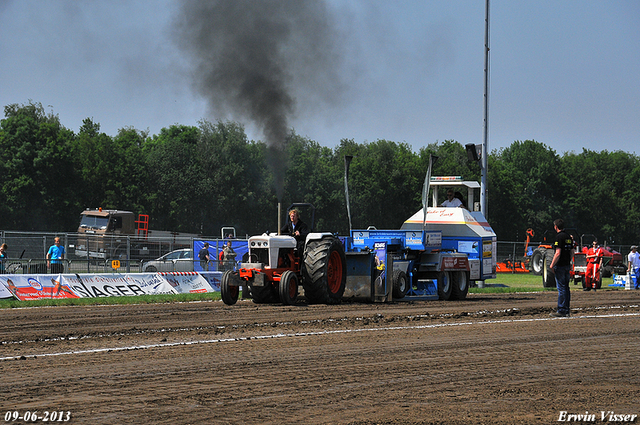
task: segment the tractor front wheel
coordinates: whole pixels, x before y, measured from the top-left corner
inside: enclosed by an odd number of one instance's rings
[[[221,297],[223,301],[226,305],[233,305],[237,302],[239,294],[239,286],[231,285],[231,281],[234,277],[232,271],[226,271],[223,275],[221,281],[220,287],[221,291]]]
[[[281,276],[279,286],[279,292],[280,300],[283,304],[288,305],[292,305],[296,303],[298,295],[298,279],[295,273],[287,269]]]

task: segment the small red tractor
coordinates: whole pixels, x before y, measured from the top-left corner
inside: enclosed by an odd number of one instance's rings
[[[297,240],[292,236],[267,233],[249,238],[247,261],[241,263],[238,270],[224,272],[221,281],[221,298],[226,305],[234,305],[237,301],[241,287],[249,290],[254,303],[271,303],[279,301],[286,305],[295,304],[298,299],[300,284],[303,288],[305,296],[309,303],[319,303],[332,304],[340,302],[345,290],[347,274],[346,257],[344,247],[339,238],[330,233],[313,233],[313,219],[310,225],[312,232],[308,234],[303,247],[297,247]],[[295,206],[304,205],[313,208],[311,204],[293,204],[289,209]]]

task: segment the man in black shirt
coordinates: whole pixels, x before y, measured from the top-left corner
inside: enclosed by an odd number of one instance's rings
[[[574,250],[574,242],[570,235],[564,231],[565,226],[563,219],[558,219],[554,221],[554,228],[557,232],[553,247],[555,251],[550,266],[555,272],[556,283],[558,291],[558,310],[550,315],[554,317],[568,317],[570,314],[570,286],[569,288],[571,266]]]
[[[203,271],[208,271],[209,267],[210,257],[208,249],[209,247],[209,243],[205,242],[202,249],[198,252],[198,257],[200,261],[200,265]]]

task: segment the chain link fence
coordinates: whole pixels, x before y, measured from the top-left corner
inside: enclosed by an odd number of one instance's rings
[[[47,254],[56,237],[60,238],[61,244],[65,249],[65,258],[60,261],[65,273],[141,272],[145,263],[156,259],[169,252],[180,249],[193,249],[194,238],[185,239],[145,238],[125,235],[117,236],[92,235],[73,233],[57,233],[0,231],[0,243],[7,243],[7,257],[0,265],[0,273],[32,274],[61,273],[57,266],[51,267],[51,262],[47,262]],[[189,265],[193,271],[193,264]]]

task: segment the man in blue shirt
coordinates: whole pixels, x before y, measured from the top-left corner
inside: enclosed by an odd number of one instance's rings
[[[64,246],[61,246],[59,237],[55,237],[54,241],[54,245],[51,246],[47,254],[47,268],[50,268],[51,272],[55,274],[64,272],[64,266],[61,260],[64,260],[65,250]]]

